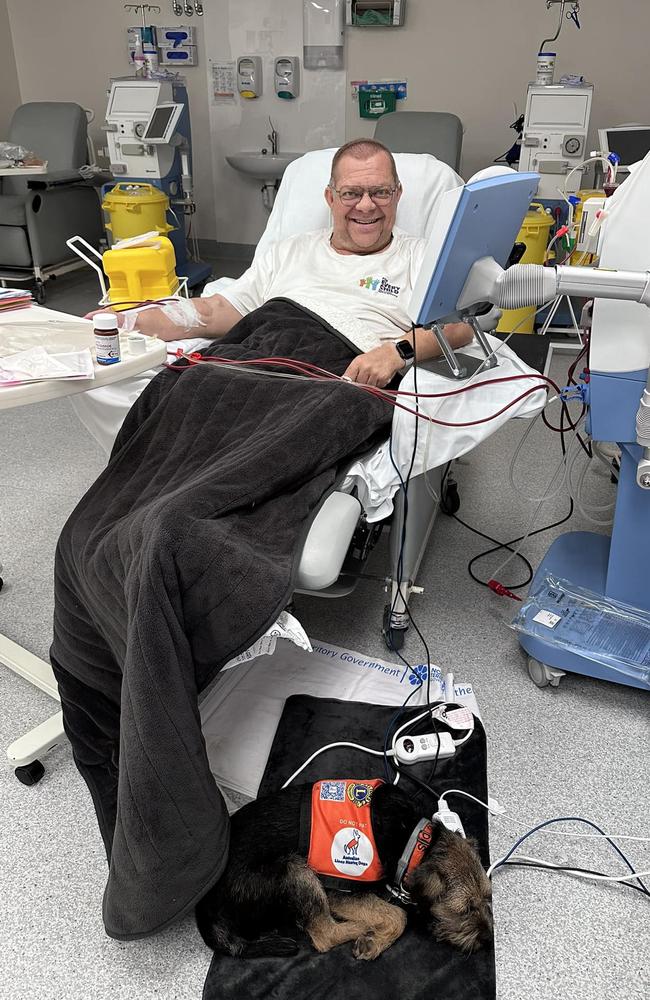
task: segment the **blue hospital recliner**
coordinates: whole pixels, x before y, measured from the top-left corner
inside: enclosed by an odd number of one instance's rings
[[[67,269],[68,265],[81,266],[79,260],[65,243],[72,235],[79,235],[96,247],[104,233],[98,196],[94,189],[84,183],[78,169],[87,163],[87,114],[78,104],[66,102],[32,102],[20,106],[13,115],[8,135],[1,138],[34,152],[39,158],[47,161],[47,173],[26,178],[0,177],[0,279],[17,281],[33,278],[36,284],[35,297],[40,304],[45,300],[45,279]]]

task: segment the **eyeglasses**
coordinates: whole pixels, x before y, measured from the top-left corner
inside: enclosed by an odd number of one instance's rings
[[[368,189],[347,188],[337,189],[332,185],[330,185],[331,190],[336,193],[343,204],[352,206],[358,203],[367,194],[374,203],[378,205],[386,205],[392,200],[399,186],[387,187],[380,187]]]

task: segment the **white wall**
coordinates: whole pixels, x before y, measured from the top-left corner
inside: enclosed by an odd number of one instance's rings
[[[407,77],[408,95],[402,109],[451,111],[460,117],[465,127],[461,172],[466,178],[509,148],[516,136],[507,126],[517,117],[512,104],[516,102],[518,114],[524,111],[527,84],[534,76],[536,54],[543,39],[554,36],[558,19],[558,7],[547,10],[544,0],[408,0],[405,25],[400,28],[348,28],[346,42],[348,80]],[[596,128],[623,122],[650,123],[650,2],[646,0],[585,0],[581,6],[581,31],[567,20],[553,49],[558,52],[556,80],[565,72],[580,73],[595,85],[590,148],[596,148]],[[374,123],[359,118],[357,106],[347,93],[346,98],[346,138],[374,133]]]
[[[225,155],[242,150],[259,151],[270,146],[268,139],[270,116],[279,134],[279,151],[305,151],[339,145],[344,141],[345,123],[345,71],[327,70],[310,71],[303,68],[302,0],[229,0],[210,6],[207,2],[205,19],[206,45],[209,60],[216,62],[231,61],[242,55],[261,55],[263,63],[263,94],[259,99],[245,100],[237,95],[234,99],[211,104],[210,115],[218,240],[227,242],[256,243],[265,226],[269,215],[263,207],[260,192],[261,182],[242,176],[226,163]],[[301,86],[299,98],[291,101],[279,99],[273,91],[273,59],[281,54],[300,58]],[[211,81],[211,68],[208,62],[208,87]]]
[[[0,0],[0,141],[6,139],[8,126],[14,111],[21,102],[13,43],[9,22],[6,0]]]

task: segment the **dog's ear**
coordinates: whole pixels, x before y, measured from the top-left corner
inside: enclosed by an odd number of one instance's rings
[[[409,891],[416,897],[421,900],[426,900],[428,904],[434,902],[442,898],[446,891],[446,883],[433,865],[427,864],[426,857],[417,869],[411,875],[409,881]]]

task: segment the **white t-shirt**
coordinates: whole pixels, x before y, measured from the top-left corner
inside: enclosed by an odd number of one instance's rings
[[[369,255],[339,254],[330,245],[331,229],[322,229],[294,236],[273,245],[235,282],[220,292],[243,316],[275,297],[286,297],[318,314],[363,351],[371,350],[387,339],[400,339],[412,326],[406,310],[426,245],[427,240],[409,236],[395,228],[393,239],[385,250]]]

